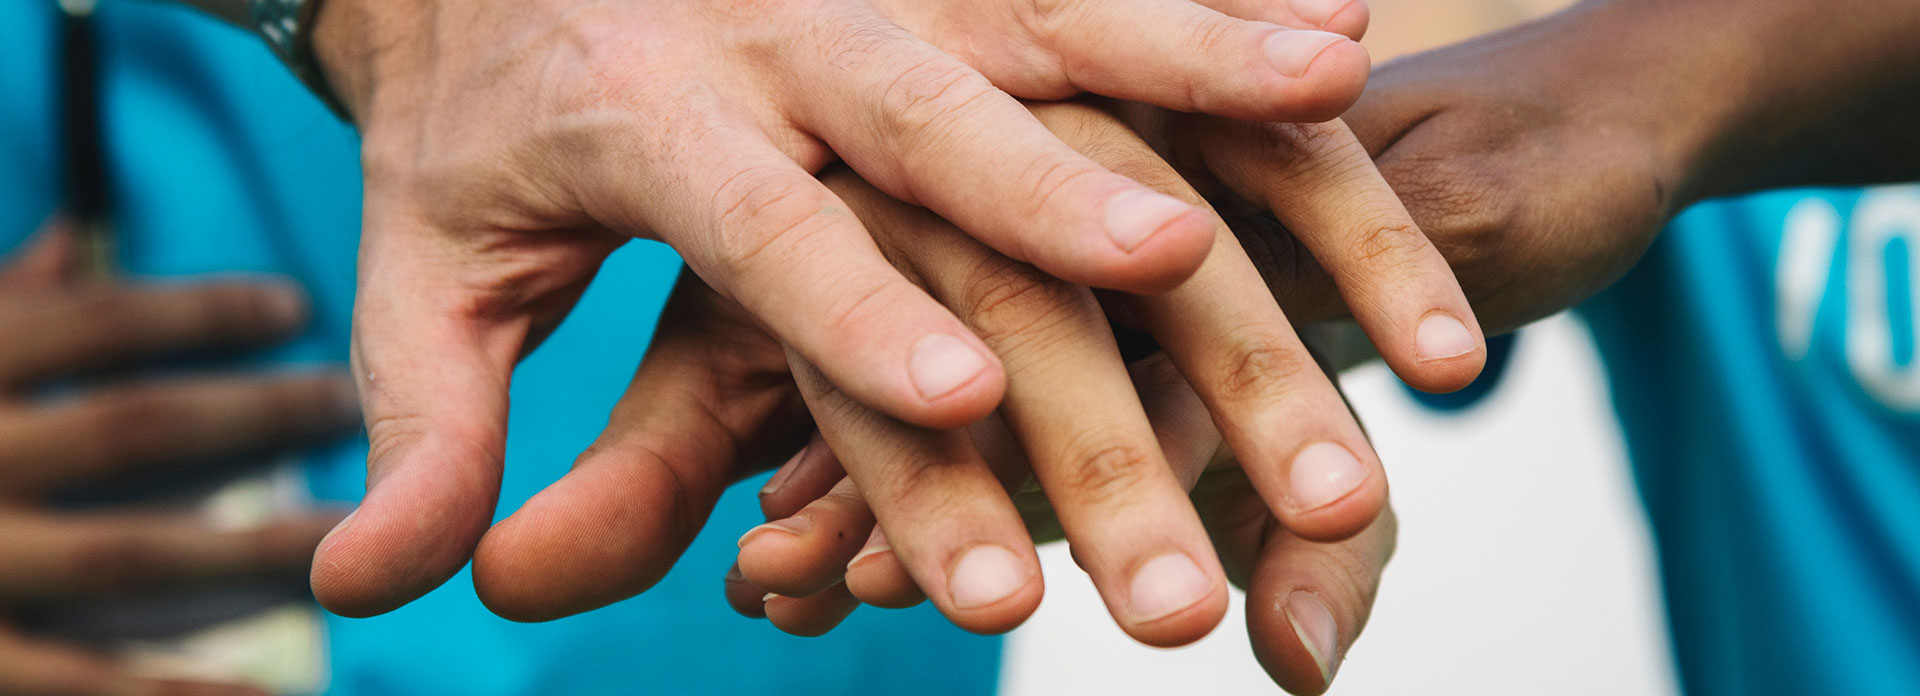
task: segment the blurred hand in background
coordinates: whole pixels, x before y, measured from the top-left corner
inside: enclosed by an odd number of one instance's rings
[[[72,234],[51,227],[0,271],[0,691],[6,694],[202,694],[263,693],[245,685],[145,677],[110,655],[26,629],[20,619],[110,602],[262,582],[301,588],[317,541],[341,518],[333,512],[301,512],[246,529],[219,523],[196,511],[157,503],[177,482],[237,474],[235,463],[261,464],[274,455],[321,443],[351,431],[359,422],[351,381],[338,370],[157,378],[107,376],[152,364],[159,359],[202,352],[264,346],[295,335],[307,318],[302,294],[283,282],[259,280],[152,286],[79,280],[80,252]],[[107,490],[111,503],[78,504]]]

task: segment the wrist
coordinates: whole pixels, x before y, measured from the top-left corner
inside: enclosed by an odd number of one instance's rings
[[[376,98],[376,88],[390,76],[404,75],[408,70],[400,65],[425,44],[430,15],[429,2],[395,2],[391,0],[316,0],[322,3],[312,20],[312,48],[317,67],[341,103],[357,122],[363,123]],[[411,37],[415,43],[409,45],[407,37]]]
[[[1729,147],[1749,127],[1760,96],[1752,81],[1750,29],[1740,24],[1749,18],[1713,0],[1600,0],[1579,5],[1547,23],[1574,22],[1578,27],[1570,31],[1544,25],[1545,55],[1565,71],[1545,82],[1579,95],[1585,121],[1611,132],[1614,140],[1644,148],[1661,214],[1669,216],[1724,189],[1724,178],[1742,166],[1740,151]]]
[[[1914,149],[1890,148],[1891,137],[1911,132],[1912,117],[1920,114],[1920,43],[1911,40],[1920,30],[1920,5],[1908,0],[1871,0],[1842,7],[1796,0],[1752,0],[1733,7],[1717,0],[1621,0],[1619,4],[1656,8],[1663,15],[1647,19],[1691,46],[1682,83],[1707,101],[1680,102],[1666,112],[1694,117],[1687,127],[1689,182],[1685,203],[1771,187],[1871,182],[1887,178],[1879,175],[1890,157],[1911,158]]]

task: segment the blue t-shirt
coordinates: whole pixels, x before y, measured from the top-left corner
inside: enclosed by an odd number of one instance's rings
[[[1869,189],[1780,192],[1700,205],[1676,220],[1635,271],[1585,307],[1602,355],[1656,542],[1680,678],[1692,694],[1920,694],[1920,379],[1915,312],[1920,306],[1920,185]]]
[[[355,138],[276,64],[258,40],[187,10],[164,4],[108,0],[100,9],[106,136],[116,196],[119,262],[135,274],[164,275],[241,271],[284,273],[300,281],[314,297],[315,327],[272,360],[345,364],[361,203]],[[622,693],[703,694],[989,694],[997,681],[998,641],[955,630],[929,607],[902,612],[864,610],[827,638],[799,639],[730,612],[721,593],[721,576],[733,558],[735,536],[759,520],[751,489],[738,489],[724,498],[703,533],[664,582],[637,598],[582,616],[531,626],[495,618],[477,601],[466,571],[420,601],[389,615],[365,620],[328,619],[333,694],[435,694]],[[614,255],[567,323],[517,371],[500,517],[562,474],[598,432],[636,365],[678,268],[678,258],[657,243],[635,243]],[[48,215],[59,195],[54,4],[48,0],[0,0],[0,255],[12,250]],[[322,499],[354,500],[363,492],[365,441],[314,453],[307,459],[313,491]]]

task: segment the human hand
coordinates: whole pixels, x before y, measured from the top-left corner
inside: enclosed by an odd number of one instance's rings
[[[515,361],[561,320],[609,252],[632,237],[664,240],[682,254],[691,269],[857,400],[919,426],[953,427],[978,419],[997,404],[1004,388],[1001,363],[961,321],[889,265],[856,217],[811,174],[837,156],[890,195],[933,209],[1002,253],[1075,283],[1140,292],[1166,290],[1197,269],[1215,238],[1204,210],[1154,191],[1077,153],[1035,121],[1012,95],[1058,99],[1084,88],[1173,107],[1260,118],[1319,119],[1335,115],[1358,94],[1367,68],[1363,49],[1337,33],[1285,30],[1282,25],[1326,26],[1357,35],[1366,13],[1358,3],[1211,1],[1248,22],[1185,0],[1079,0],[736,2],[406,2],[327,0],[313,36],[319,61],[361,128],[367,192],[353,354],[371,435],[368,494],[359,512],[323,545],[312,576],[315,594],[335,612],[359,617],[390,610],[440,584],[466,562],[492,519],[504,447],[507,384]],[[1119,27],[1167,27],[1118,42]]]
[[[1920,141],[1911,125],[1920,115],[1920,45],[1910,39],[1920,27],[1920,6],[1895,0],[1836,14],[1793,0],[1648,2],[1588,2],[1541,21],[1386,64],[1376,71],[1362,99],[1344,116],[1428,237],[1449,261],[1487,329],[1500,333],[1576,305],[1631,268],[1672,215],[1701,200],[1770,186],[1842,184],[1915,177]],[[1175,161],[1218,177],[1226,186],[1208,192],[1218,205],[1237,194],[1264,206],[1262,191],[1287,180],[1302,143],[1285,124],[1249,124],[1204,117],[1173,116],[1156,126]],[[1271,227],[1246,245],[1291,314],[1304,319],[1345,313],[1335,286],[1299,240]],[[1835,38],[1796,50],[1756,51],[1754,47],[1799,46],[1810,33]]]
[[[1290,533],[1271,511],[1228,452],[1198,398],[1163,353],[1131,365],[1134,382],[1154,424],[1155,433],[1178,478],[1192,486],[1192,500],[1231,582],[1247,591],[1246,619],[1254,654],[1276,683],[1294,694],[1316,694],[1325,691],[1368,619],[1384,568],[1394,549],[1397,521],[1390,506],[1357,535],[1330,543],[1313,542]],[[768,618],[781,629],[802,635],[819,635],[835,627],[865,599],[879,607],[906,608],[924,601],[924,595],[890,552],[885,534],[876,531],[848,566],[845,586],[832,586],[805,597],[779,596],[748,582],[735,566],[725,580],[727,600],[745,616]],[[824,502],[841,509],[858,509],[862,504],[831,452],[816,443],[782,467],[760,500],[769,519],[783,519],[804,508]],[[1015,499],[1036,539],[1058,538],[1058,521],[1041,493],[1028,489]],[[1018,459],[1019,447],[1007,440],[1005,430],[975,429],[982,451]]]
[[[882,250],[1000,352],[1012,375],[1002,421],[1024,447],[1024,457],[982,457],[964,433],[916,429],[859,405],[746,319],[743,311],[691,279],[684,279],[613,425],[569,474],[494,529],[476,554],[475,583],[488,605],[509,618],[552,618],[627,597],[654,582],[688,542],[726,482],[793,449],[792,439],[809,425],[792,400],[795,379],[833,452],[844,452],[853,483],[868,494],[828,496],[820,508],[791,513],[802,522],[759,528],[743,539],[742,572],[759,586],[806,597],[836,583],[878,519],[913,578],[956,623],[979,632],[1005,630],[1026,617],[1041,591],[1031,545],[1003,490],[1004,479],[1025,481],[1029,469],[990,471],[987,461],[1029,461],[1120,625],[1142,641],[1165,645],[1189,642],[1212,628],[1224,610],[1224,580],[1180,482],[1157,443],[1099,307],[1090,292],[995,254],[931,214],[896,202],[844,171],[827,180],[874,228]],[[1120,300],[1200,389],[1202,421],[1210,406],[1273,510],[1301,537],[1328,540],[1354,535],[1376,520],[1385,497],[1385,480],[1367,442],[1222,223],[1213,255],[1195,276],[1169,294]],[[1463,324],[1464,343],[1425,360],[1416,358],[1420,318],[1439,314],[1473,320],[1437,255],[1403,257],[1388,275],[1369,272],[1352,247],[1328,243],[1329,264],[1353,268],[1357,295],[1380,299],[1359,309],[1408,360],[1401,366],[1422,383],[1460,386],[1471,380],[1484,356],[1477,339]],[[1114,117],[1081,104],[1036,107],[1050,128],[1118,171],[1194,199],[1195,193]],[[1319,206],[1320,240],[1389,215],[1375,206],[1342,215],[1353,200],[1391,199],[1377,179],[1350,177],[1302,201]],[[1366,166],[1363,152],[1328,149],[1322,156],[1356,158],[1340,167]],[[970,563],[985,548],[993,565]]]
[[[47,232],[0,272],[0,559],[0,693],[79,695],[263,693],[245,685],[146,678],[105,656],[33,632],[13,621],[23,613],[41,613],[95,603],[262,581],[281,581],[297,588],[319,539],[340,517],[332,512],[289,516],[249,530],[219,527],[196,515],[131,502],[80,507],[50,503],[129,482],[144,491],[156,482],[208,477],[208,464],[254,461],[341,435],[353,429],[358,415],[350,380],[335,374],[288,374],[100,381],[89,379],[85,390],[55,395],[35,391],[58,380],[144,363],[190,351],[261,346],[292,335],[306,320],[300,293],[278,282],[226,282],[158,288],[73,282],[79,254],[69,235]]]

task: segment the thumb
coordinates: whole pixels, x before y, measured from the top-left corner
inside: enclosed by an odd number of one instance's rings
[[[527,318],[490,310],[502,306],[460,283],[442,260],[454,256],[443,250],[420,248],[440,237],[431,231],[370,223],[361,260],[361,279],[353,317],[352,364],[367,421],[370,444],[366,495],[359,508],[318,545],[311,577],[313,594],[326,608],[344,616],[363,617],[391,611],[437,587],[464,567],[490,522],[497,501],[503,465],[510,373],[529,330]]]
[[[1316,543],[1297,538],[1274,525],[1255,567],[1248,595],[1248,627],[1256,657],[1276,683],[1295,694],[1318,694],[1326,691],[1346,654],[1369,618],[1384,569],[1393,551],[1398,526],[1390,507],[1360,534],[1338,543]]]

